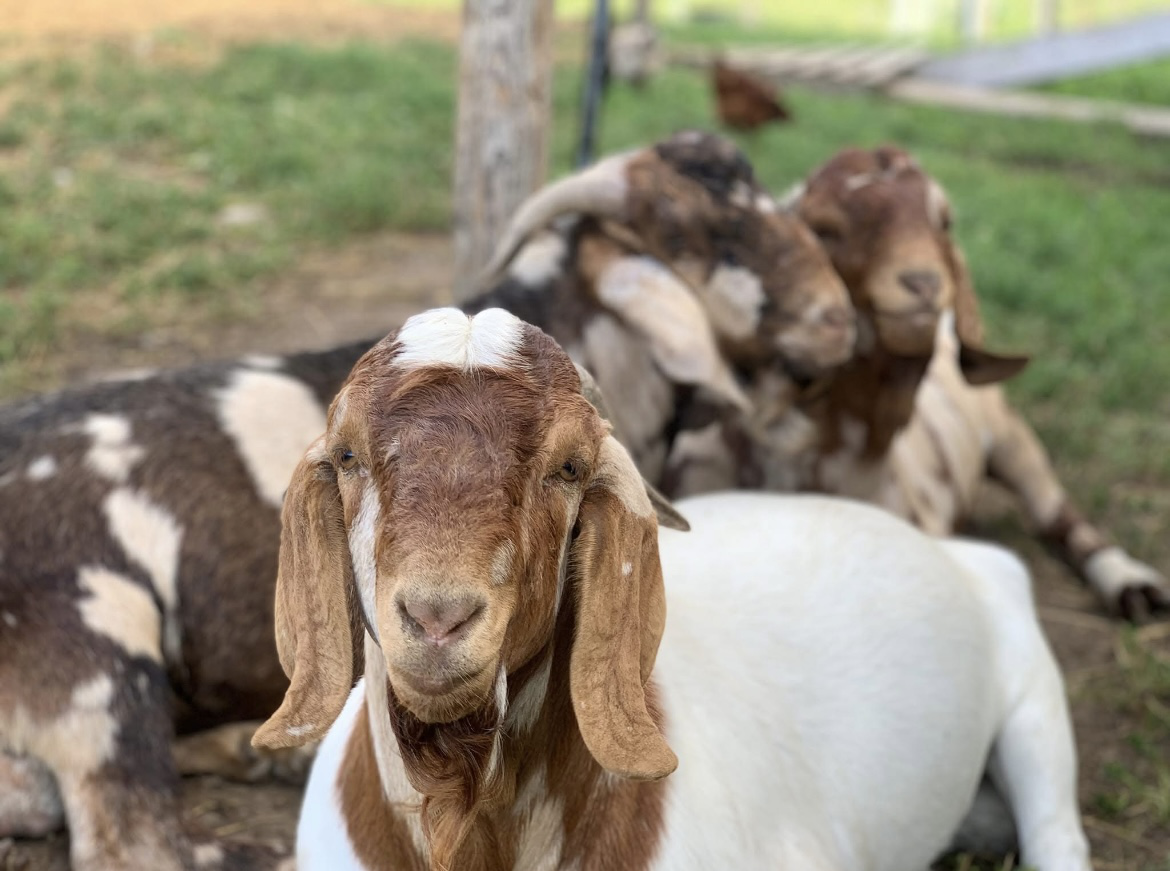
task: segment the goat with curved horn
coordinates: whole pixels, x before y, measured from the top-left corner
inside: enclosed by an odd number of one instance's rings
[[[592,215],[598,217],[620,217],[626,202],[629,188],[625,171],[632,160],[641,150],[612,155],[583,170],[547,186],[524,202],[517,211],[505,231],[490,262],[481,274],[479,285],[486,288],[498,278],[500,272],[517,251],[534,233],[561,215],[572,212]]]

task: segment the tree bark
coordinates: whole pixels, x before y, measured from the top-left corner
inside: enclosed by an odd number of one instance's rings
[[[475,294],[477,273],[488,261],[503,230],[518,205],[542,184],[546,175],[551,106],[553,0],[464,0],[454,179],[455,300],[460,303]]]

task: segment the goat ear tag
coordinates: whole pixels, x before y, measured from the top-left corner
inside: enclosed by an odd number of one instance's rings
[[[970,385],[977,386],[993,384],[1008,380],[1024,369],[1031,359],[1027,356],[1005,355],[997,355],[962,343],[960,348],[959,365],[965,379]]]

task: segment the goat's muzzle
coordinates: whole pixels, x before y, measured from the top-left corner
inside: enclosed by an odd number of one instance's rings
[[[390,585],[396,590],[379,601],[379,632],[390,681],[401,704],[422,722],[445,722],[457,719],[478,708],[490,697],[498,668],[509,609],[472,584],[447,585],[416,581]]]

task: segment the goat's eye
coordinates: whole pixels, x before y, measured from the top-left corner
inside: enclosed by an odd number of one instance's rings
[[[826,243],[836,243],[841,241],[843,237],[842,231],[838,227],[827,225],[814,225],[811,228],[820,241]]]
[[[357,461],[353,451],[347,448],[341,448],[336,453],[336,462],[338,467],[346,471],[352,470],[356,466]]]
[[[940,216],[940,227],[944,232],[948,232],[951,230],[953,221],[949,210],[943,210]]]
[[[562,480],[566,482],[576,482],[580,477],[581,469],[579,464],[572,460],[566,460],[557,471],[557,476]]]

